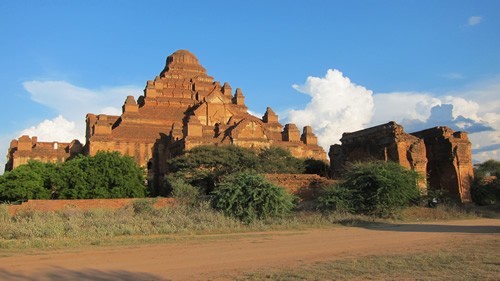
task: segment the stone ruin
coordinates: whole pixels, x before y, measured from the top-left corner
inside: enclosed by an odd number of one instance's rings
[[[310,126],[304,127],[301,133],[295,124],[282,125],[278,120],[278,116],[269,106],[261,119],[248,113],[243,92],[240,88],[233,90],[229,83],[221,83],[208,76],[204,67],[200,65],[197,58],[189,51],[180,50],[167,57],[166,66],[156,78],[147,82],[143,95],[136,100],[132,95],[125,98],[121,116],[86,114],[86,143],[83,147],[74,141],[70,144],[59,144],[57,149],[45,149],[51,145],[30,140],[26,135],[12,142],[8,155],[7,171],[25,163],[28,159],[61,162],[76,154],[95,155],[97,151],[115,151],[134,157],[137,163],[147,169],[149,179],[157,188],[162,185],[163,177],[168,171],[167,160],[200,145],[222,145],[231,144],[256,149],[277,146],[288,149],[294,157],[326,160],[326,153],[317,143],[317,139]]]
[[[470,189],[473,178],[473,170],[471,154],[471,145],[466,132],[455,132],[447,127],[437,127],[409,134],[404,132],[403,127],[394,122],[381,125],[350,133],[344,133],[341,139],[341,145],[336,144],[331,146],[329,152],[331,167],[331,177],[336,178],[341,177],[348,163],[376,160],[396,162],[402,166],[415,171],[422,175],[419,185],[425,191],[427,187],[435,190],[440,189],[446,190],[453,196],[464,202],[471,202]]]

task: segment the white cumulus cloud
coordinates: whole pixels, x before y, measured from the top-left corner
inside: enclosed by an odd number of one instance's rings
[[[293,88],[311,97],[310,102],[301,110],[290,110],[287,117],[288,122],[295,123],[300,127],[311,125],[315,130],[319,144],[328,151],[330,145],[339,142],[343,132],[354,131],[364,128],[370,121],[373,115],[374,107],[374,103],[371,91],[362,86],[356,85],[340,71],[329,69],[324,77],[308,77],[306,81],[303,85],[293,85]]]
[[[76,130],[75,122],[67,120],[61,115],[53,119],[49,120],[45,120],[37,125],[23,130],[20,134],[21,135],[37,136],[39,141],[52,141],[69,142],[75,139],[84,140],[84,132]]]
[[[29,93],[32,100],[53,109],[59,117],[52,119],[45,119],[40,123],[33,126],[22,131],[22,134],[38,135],[40,140],[45,139],[50,140],[76,138],[83,142],[85,130],[85,117],[87,113],[117,115],[121,115],[121,106],[129,94],[136,97],[142,93],[142,89],[134,86],[105,87],[97,90],[77,86],[65,81],[28,81],[23,83],[25,90]]]
[[[5,155],[11,139],[23,135],[37,136],[40,141],[53,141],[68,142],[74,139],[77,139],[84,143],[85,131],[85,117],[87,113],[121,115],[121,107],[127,96],[131,95],[137,98],[142,92],[141,88],[134,86],[105,87],[98,89],[91,89],[77,86],[65,81],[27,81],[23,83],[24,89],[29,93],[31,100],[54,110],[56,117],[45,119],[38,124],[34,124],[30,127],[1,137],[0,166],[5,164]]]

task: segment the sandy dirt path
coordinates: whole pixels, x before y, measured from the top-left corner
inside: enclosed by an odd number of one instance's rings
[[[500,232],[500,219],[476,219],[468,220],[432,223],[394,224],[383,224],[361,227],[336,227],[298,231],[254,233],[223,235],[209,238],[203,235],[192,239],[162,244],[93,248],[31,254],[16,254],[12,256],[0,258],[0,280],[210,280],[229,279],[229,276],[258,269],[269,269],[283,267],[291,267],[312,262],[379,254],[402,253],[410,253],[443,246],[454,240],[479,239],[486,236],[498,236]]]

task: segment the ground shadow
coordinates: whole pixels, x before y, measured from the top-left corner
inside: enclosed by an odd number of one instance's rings
[[[388,223],[374,222],[346,220],[347,221],[339,221],[340,224],[347,226],[359,227],[368,229],[373,230],[388,231],[407,232],[429,232],[456,233],[465,233],[488,234],[500,234],[500,226],[484,225],[476,226],[454,225],[426,224],[394,224]]]
[[[44,280],[69,280],[92,281],[99,281],[122,280],[128,281],[145,280],[170,280],[170,279],[147,273],[141,272],[135,272],[124,270],[116,270],[106,271],[94,269],[71,270],[59,267],[55,267],[50,270],[35,273],[31,275],[23,273],[22,271],[11,271],[3,269],[0,269],[0,280],[17,280],[21,281]]]

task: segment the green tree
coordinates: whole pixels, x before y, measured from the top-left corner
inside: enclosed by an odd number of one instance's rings
[[[64,163],[59,170],[58,185],[58,192],[59,198],[76,199],[105,198],[131,198],[144,197],[146,194],[146,188],[144,185],[144,170],[137,165],[133,158],[121,155],[117,152],[106,152],[100,151],[94,157],[82,156],[78,156],[71,160]]]
[[[417,201],[420,195],[417,185],[418,175],[415,171],[408,170],[396,163],[390,162],[366,162],[355,164],[348,170],[343,182],[335,187],[328,189],[319,199],[321,207],[328,209],[343,209],[351,212],[382,216],[386,216],[391,214],[395,211]]]
[[[250,222],[257,219],[265,219],[273,217],[282,216],[290,212],[294,206],[294,197],[283,188],[275,185],[265,179],[261,175],[251,172],[241,172],[226,177],[216,188],[213,192],[213,204],[214,208],[221,210],[227,215],[237,218],[245,222]]]
[[[258,158],[254,150],[247,149],[232,145],[219,146],[199,146],[194,148],[182,156],[174,158],[168,161],[169,169],[173,177],[181,178],[186,182],[201,189],[203,193],[208,194],[214,189],[215,185],[219,183],[223,176],[233,173],[246,170],[255,170],[258,162]]]
[[[301,174],[306,171],[306,166],[304,160],[296,158],[291,155],[290,151],[280,147],[269,147],[261,150],[258,155],[259,161],[256,168],[258,172],[265,173],[278,173]]]
[[[7,172],[2,176],[0,178],[0,198],[3,200],[8,200],[10,201],[22,199],[48,199],[53,198],[55,190],[55,181],[57,165],[50,163],[42,163],[38,161],[30,161],[26,164],[18,167],[12,171]]]
[[[496,160],[491,159],[475,166],[474,171],[476,178],[481,179],[488,176],[494,176],[498,178],[500,178],[500,161],[496,161]]]
[[[474,170],[475,178],[471,188],[471,195],[473,202],[479,205],[491,205],[495,204],[500,203],[500,162],[493,160],[489,160],[477,165]]]

